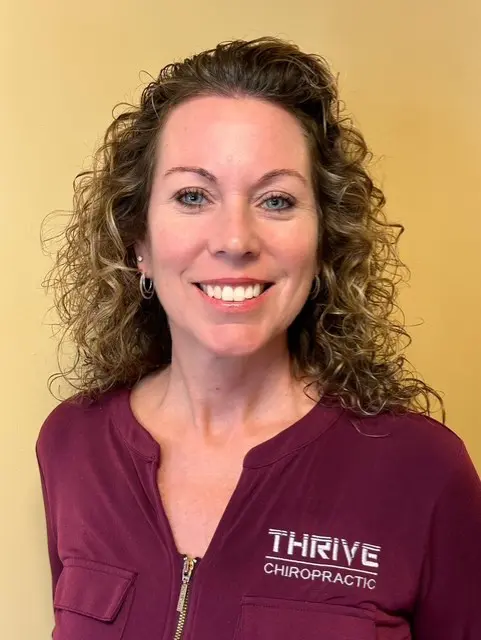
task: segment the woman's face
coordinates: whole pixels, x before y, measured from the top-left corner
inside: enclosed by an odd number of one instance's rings
[[[158,155],[148,213],[147,236],[136,248],[144,259],[140,266],[147,276],[153,278],[156,292],[168,316],[174,348],[182,342],[191,347],[197,345],[218,356],[246,356],[285,338],[287,329],[304,305],[316,273],[318,220],[310,173],[310,163],[306,139],[296,119],[280,107],[252,98],[209,97],[193,99],[175,108],[167,119],[159,140]]]

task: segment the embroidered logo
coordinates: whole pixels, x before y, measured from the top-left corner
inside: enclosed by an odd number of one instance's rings
[[[331,583],[339,583],[349,587],[355,587],[372,590],[376,588],[376,580],[379,570],[379,558],[381,550],[380,546],[357,541],[350,543],[346,539],[305,533],[299,536],[293,531],[274,529],[269,529],[269,534],[272,538],[272,555],[266,555],[266,562],[263,569],[266,574],[291,578],[307,580],[318,580]]]

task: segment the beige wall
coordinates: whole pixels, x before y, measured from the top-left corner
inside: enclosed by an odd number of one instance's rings
[[[11,640],[48,639],[51,627],[50,585],[44,535],[43,513],[33,445],[41,422],[54,403],[46,389],[46,377],[55,367],[54,346],[48,327],[41,325],[49,303],[39,285],[48,264],[39,247],[39,224],[49,210],[70,207],[71,182],[109,120],[113,103],[130,97],[140,84],[139,69],[155,72],[167,61],[232,37],[278,34],[298,41],[303,47],[323,53],[340,73],[344,96],[376,153],[383,156],[376,170],[386,186],[390,214],[408,227],[401,249],[413,272],[411,286],[402,296],[409,323],[425,322],[413,330],[412,360],[430,383],[445,391],[449,424],[465,439],[476,463],[481,469],[481,436],[476,402],[481,392],[479,331],[481,262],[481,126],[478,121],[481,110],[481,6],[477,0],[328,1],[296,0],[227,2],[223,0],[164,2],[157,0],[0,0],[0,56],[1,74],[0,217],[3,263],[0,333],[2,408],[0,459],[1,530],[0,639]]]

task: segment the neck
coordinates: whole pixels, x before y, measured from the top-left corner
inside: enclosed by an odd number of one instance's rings
[[[155,403],[162,406],[162,414],[170,422],[192,431],[203,440],[233,438],[237,436],[255,436],[261,426],[269,428],[279,423],[294,422],[307,412],[315,403],[303,393],[304,383],[293,376],[290,357],[285,339],[280,339],[258,352],[243,357],[217,357],[207,353],[200,353],[191,345],[187,348],[173,348],[171,366],[151,380],[151,384],[155,386]]]

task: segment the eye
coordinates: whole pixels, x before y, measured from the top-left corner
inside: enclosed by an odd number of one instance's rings
[[[262,201],[262,205],[268,210],[275,211],[279,211],[289,209],[293,206],[295,202],[293,198],[284,194],[271,194]]]
[[[208,201],[205,194],[201,189],[193,188],[185,189],[175,195],[175,200],[182,206],[186,208],[199,208],[206,204]]]

